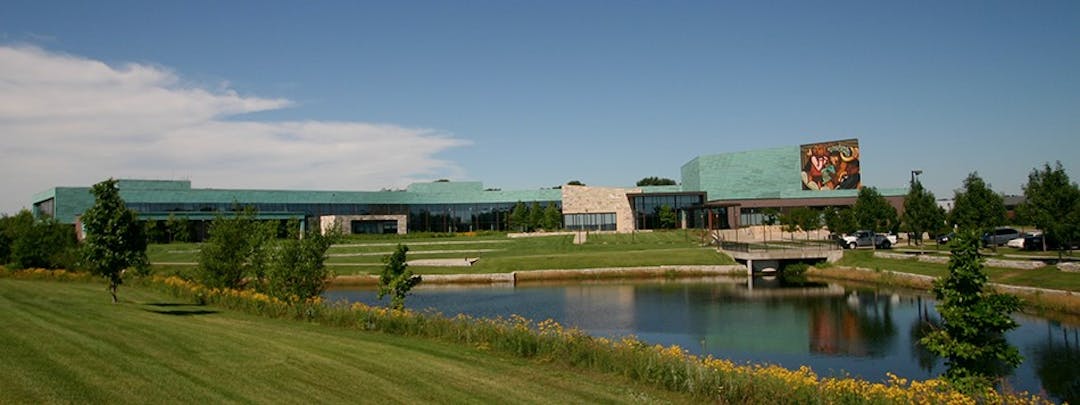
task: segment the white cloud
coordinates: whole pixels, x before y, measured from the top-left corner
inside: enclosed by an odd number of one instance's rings
[[[34,47],[0,46],[0,187],[0,212],[12,213],[31,204],[31,194],[55,186],[88,185],[109,177],[128,178],[190,178],[194,187],[343,189],[365,190],[404,185],[415,179],[438,177],[461,177],[462,171],[456,164],[434,158],[440,151],[469,143],[438,131],[367,123],[314,121],[282,122],[224,120],[239,114],[290,107],[290,100],[242,96],[227,87],[212,89],[184,84],[182,78],[166,68],[142,64],[111,66],[96,60],[50,52]]]

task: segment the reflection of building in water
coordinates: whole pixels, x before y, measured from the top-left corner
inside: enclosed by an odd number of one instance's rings
[[[833,300],[821,302],[811,307],[809,348],[811,352],[837,355],[874,356],[883,354],[887,346],[894,342],[896,335],[896,328],[892,320],[892,311],[896,298],[892,295],[882,295],[875,293],[851,293],[844,302]]]
[[[568,310],[566,317],[566,325],[589,325],[594,329],[600,329],[611,330],[632,328],[635,324],[635,288],[631,285],[581,285],[565,287],[565,303]],[[574,308],[579,308],[582,310],[569,310]]]

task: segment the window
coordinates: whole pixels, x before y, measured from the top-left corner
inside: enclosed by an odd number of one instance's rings
[[[591,213],[587,214],[564,214],[565,228],[569,230],[596,230],[611,231],[616,230],[617,223],[615,213]]]

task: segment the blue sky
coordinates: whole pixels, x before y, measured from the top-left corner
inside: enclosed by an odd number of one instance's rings
[[[575,178],[591,185],[623,186],[649,175],[678,179],[680,166],[694,156],[850,138],[861,141],[864,185],[904,187],[913,168],[925,171],[920,180],[940,197],[949,197],[969,172],[977,171],[998,191],[1017,195],[1032,168],[1060,160],[1074,180],[1080,177],[1076,157],[1080,149],[1080,1],[1001,2],[483,2],[84,2],[6,1],[0,16],[0,159],[1,213],[29,205],[30,194],[57,185],[86,185],[107,177],[188,178],[195,187],[376,189],[432,179],[477,180],[505,189],[550,187]]]

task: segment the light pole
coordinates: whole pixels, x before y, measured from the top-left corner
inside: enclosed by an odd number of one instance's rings
[[[917,179],[917,176],[921,175],[924,172],[920,169],[916,169],[911,171],[911,176],[910,185],[911,183],[912,187]]]

